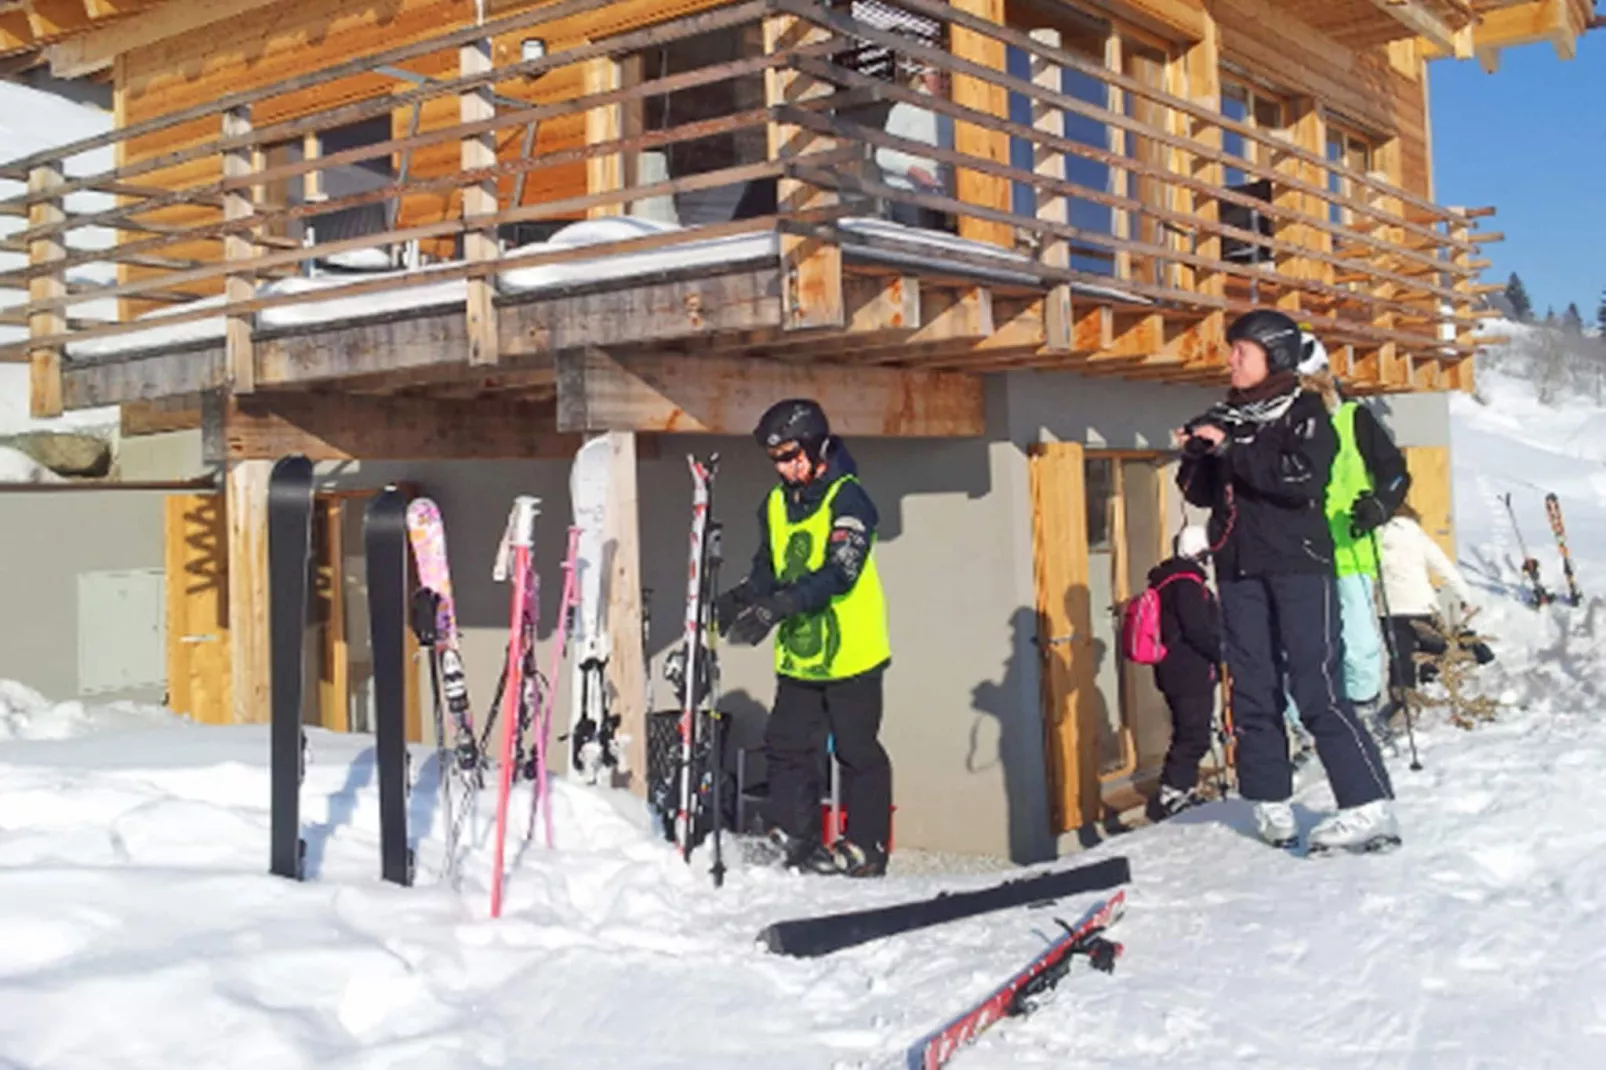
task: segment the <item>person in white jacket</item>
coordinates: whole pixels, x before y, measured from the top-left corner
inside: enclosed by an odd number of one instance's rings
[[[887,146],[879,146],[875,152],[875,160],[887,185],[896,189],[929,195],[952,196],[952,168],[934,159]],[[947,116],[900,100],[889,110],[884,127],[885,133],[907,140],[950,150],[954,148],[953,120]],[[893,222],[925,229],[948,229],[948,214],[900,201],[888,201],[889,215]],[[919,92],[935,97],[945,97],[944,73],[938,69],[910,62],[905,68],[909,86]]]
[[[1454,562],[1420,526],[1421,516],[1409,504],[1401,504],[1391,519],[1378,529],[1381,562],[1380,577],[1381,591],[1388,614],[1387,626],[1393,639],[1393,662],[1390,667],[1390,688],[1397,694],[1418,684],[1417,667],[1412,656],[1419,646],[1413,622],[1429,622],[1439,607],[1439,595],[1432,582],[1435,576],[1450,588],[1465,616],[1473,601],[1472,592]],[[1382,728],[1398,707],[1398,698],[1380,714],[1377,727]]]

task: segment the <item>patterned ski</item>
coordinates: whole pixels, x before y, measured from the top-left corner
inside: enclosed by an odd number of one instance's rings
[[[576,455],[570,474],[570,489],[573,506],[573,529],[579,532],[574,562],[576,612],[571,626],[574,649],[570,722],[568,732],[571,768],[585,783],[597,783],[605,768],[624,773],[624,740],[618,736],[619,716],[609,710],[605,673],[611,652],[608,637],[602,625],[605,522],[610,484],[609,468],[612,448],[607,437],[596,437],[584,444]]]
[[[688,455],[688,464],[693,483],[693,504],[689,543],[689,560],[683,642],[685,680],[682,690],[682,713],[680,721],[681,757],[679,772],[679,803],[676,821],[676,839],[684,859],[690,861],[696,817],[694,808],[697,746],[697,716],[702,697],[700,690],[703,680],[703,631],[707,618],[706,572],[708,561],[708,526],[713,484],[718,464],[718,454],[713,454],[705,465]]]
[[[1095,968],[1109,973],[1123,946],[1103,939],[1099,934],[1119,920],[1125,909],[1125,892],[1121,889],[1093,906],[1074,926],[1059,922],[1067,932],[1038,956],[972,1008],[908,1048],[906,1066],[911,1070],[933,1070],[944,1065],[961,1047],[971,1043],[990,1026],[1005,1016],[1027,1015],[1036,1009],[1038,998],[1064,977],[1075,954],[1087,954]]]
[[[437,504],[431,498],[421,497],[409,503],[406,521],[420,586],[436,594],[435,648],[447,710],[451,716],[458,769],[477,772],[479,764],[478,749],[475,740],[471,706],[460,650],[460,643],[443,521]]]
[[[1581,592],[1576,582],[1569,550],[1566,540],[1565,526],[1558,497],[1553,493],[1547,493],[1545,500],[1548,519],[1557,542],[1568,587],[1568,603],[1576,608],[1582,601]]]

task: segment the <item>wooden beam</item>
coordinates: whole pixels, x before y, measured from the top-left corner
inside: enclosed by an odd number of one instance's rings
[[[255,364],[253,352],[253,317],[248,314],[227,315],[225,323],[225,349],[231,390],[247,394],[255,389]],[[242,147],[223,153],[221,165],[224,179],[235,179],[250,176],[254,166],[254,153]],[[225,300],[230,303],[248,300],[255,295],[256,277],[251,272],[230,273],[225,279]],[[248,186],[224,194],[224,219],[229,220],[247,218],[253,214],[252,195]],[[257,248],[245,233],[229,233],[224,238],[224,256],[226,261],[249,261],[258,254]],[[247,135],[252,130],[249,106],[223,112],[221,126],[222,137],[228,138]]]
[[[35,41],[26,11],[18,10],[0,11],[0,53],[6,53],[28,49],[34,47]]]
[[[468,362],[472,365],[495,365],[500,357],[497,332],[494,280],[490,276],[469,277],[466,307],[468,347]],[[496,180],[487,180],[463,187],[459,203],[465,224],[476,216],[494,216],[498,209]],[[460,164],[465,171],[495,166],[497,159],[494,134],[486,133],[463,138],[460,144]],[[459,94],[459,118],[462,123],[480,122],[495,117],[492,87],[486,84]],[[459,76],[467,78],[493,69],[492,40],[486,38],[463,44],[459,50]],[[464,259],[470,262],[493,260],[500,256],[495,227],[466,231],[463,236]]]
[[[270,719],[271,674],[267,553],[267,492],[272,460],[248,460],[228,466],[226,490],[226,517],[228,536],[228,611],[233,722],[237,724],[267,723]]]
[[[1454,30],[1420,0],[1372,0],[1373,4],[1407,28],[1437,47],[1453,53],[1456,47]]]
[[[558,356],[558,428],[562,431],[628,430],[746,435],[769,404],[786,397],[809,396],[818,400],[829,414],[834,429],[845,436],[958,437],[980,436],[985,430],[982,380],[962,374],[711,357],[615,357],[599,349]]]
[[[84,5],[84,0],[24,0],[24,8],[34,37],[41,40],[52,39],[81,30],[90,25],[90,16]]]
[[[314,460],[438,460],[571,458],[580,444],[577,436],[551,432],[550,407],[527,403],[382,397],[299,391],[237,396],[209,395],[203,423],[203,453],[208,461],[235,461],[278,457],[298,452]]]
[[[125,438],[179,431],[196,430],[202,427],[202,398],[198,395],[181,395],[157,400],[127,402],[120,406],[120,435]]]
[[[205,3],[159,3],[130,17],[51,46],[46,51],[52,74],[59,78],[79,78],[110,67],[117,56],[210,25],[233,20],[253,10],[276,3],[281,0],[209,0]]]
[[[30,414],[37,419],[60,416],[63,411],[62,349],[59,345],[30,348]],[[58,265],[67,258],[66,233],[59,233],[29,242],[29,266]],[[51,271],[33,276],[28,283],[30,301],[59,299],[68,293],[65,270],[58,266]],[[29,336],[40,339],[65,332],[67,325],[67,315],[60,307],[29,315]],[[31,194],[48,194],[66,184],[61,161],[31,169],[27,183]],[[63,197],[51,197],[34,202],[27,208],[30,227],[57,224],[67,219]]]
[[[1011,210],[1011,185],[1007,179],[963,168],[957,170],[955,194],[959,200],[1006,212]],[[949,29],[951,55],[1001,72],[1006,70],[1006,45],[1000,40],[954,24]],[[1009,138],[1004,132],[969,122],[954,123],[955,150],[963,154],[1005,165],[1009,164]],[[1008,90],[974,77],[960,75],[952,78],[952,98],[954,102],[1007,120],[1008,116]],[[1003,223],[963,216],[959,220],[959,236],[1008,248],[1014,247],[1014,227]],[[1006,23],[1005,0],[954,0],[953,8],[1002,26]]]
[[[1054,351],[1070,351],[1073,326],[1070,284],[1061,282],[1051,287],[1044,300],[1045,347]],[[1032,104],[1032,126],[1058,139],[1067,136],[1064,111],[1034,100]],[[1067,179],[1066,154],[1033,145],[1033,172],[1057,181]],[[1038,218],[1061,224],[1070,223],[1068,198],[1039,188],[1035,213]],[[1056,92],[1063,91],[1064,69],[1036,55],[1029,57],[1032,82]],[[1069,243],[1062,239],[1045,237],[1039,257],[1047,267],[1063,270],[1070,267]],[[1032,29],[1031,36],[1040,43],[1056,49],[1062,45],[1059,29]]]
[[[841,246],[818,237],[782,232],[779,241],[784,330],[842,326],[845,320]],[[832,152],[837,148],[835,141],[793,124],[770,122],[767,127],[768,159],[781,160]],[[834,87],[794,69],[766,69],[765,74],[766,104],[772,108],[831,95]],[[830,39],[830,32],[790,14],[767,17],[763,24],[763,47],[768,54]],[[777,211],[784,215],[826,208],[837,204],[838,194],[801,179],[784,177],[777,180]]]

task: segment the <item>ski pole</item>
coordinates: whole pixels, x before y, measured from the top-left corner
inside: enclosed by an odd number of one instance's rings
[[[1389,675],[1400,662],[1392,625],[1392,615],[1389,605],[1383,573],[1382,558],[1375,528],[1367,533],[1378,569],[1378,589],[1384,617],[1382,629],[1385,645],[1389,655]],[[1410,767],[1414,772],[1422,769],[1415,741],[1411,705],[1402,686],[1400,700],[1403,708],[1411,757]]]

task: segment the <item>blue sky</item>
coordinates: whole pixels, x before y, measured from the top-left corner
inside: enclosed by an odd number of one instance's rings
[[[1577,302],[1586,322],[1592,323],[1606,283],[1606,31],[1593,31],[1581,38],[1576,59],[1563,63],[1548,44],[1528,45],[1503,52],[1499,72],[1488,76],[1475,61],[1440,60],[1429,64],[1436,202],[1449,205],[1497,207],[1498,215],[1482,222],[1483,229],[1504,232],[1506,241],[1486,247],[1485,257],[1494,265],[1483,274],[1486,282],[1504,282],[1512,270],[1521,276],[1539,316],[1552,305],[1559,316],[1569,302]]]

